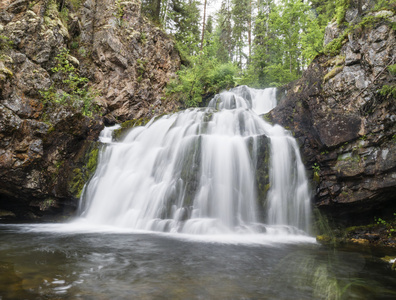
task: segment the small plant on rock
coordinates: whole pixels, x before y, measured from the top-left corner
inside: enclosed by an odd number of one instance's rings
[[[318,184],[320,181],[320,177],[319,173],[320,171],[320,167],[317,163],[313,163],[315,164],[312,166],[313,172],[314,170],[314,174],[313,178],[315,182],[316,181]]]
[[[377,225],[379,225],[383,226],[387,228],[388,237],[392,237],[392,236],[396,231],[396,227],[394,221],[387,221],[381,218],[374,217],[374,220]],[[396,218],[396,213],[393,214],[394,218]]]
[[[47,105],[58,104],[68,106],[74,108],[81,108],[84,116],[91,116],[95,109],[93,101],[96,95],[87,85],[88,79],[79,75],[78,71],[70,61],[69,50],[65,49],[62,49],[55,59],[57,62],[56,66],[51,69],[54,74],[54,82],[48,90],[39,91],[44,99],[44,100]]]

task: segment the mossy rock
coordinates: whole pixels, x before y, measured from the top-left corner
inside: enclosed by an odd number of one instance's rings
[[[113,135],[114,142],[115,141],[121,141],[125,136],[130,129],[135,127],[144,126],[152,119],[149,118],[141,118],[137,119],[133,119],[122,123],[120,128],[116,130],[114,130]]]
[[[382,258],[381,259],[381,260],[387,263],[391,263],[392,264],[391,266],[391,270],[396,271],[396,256],[386,256]]]
[[[329,243],[333,240],[330,236],[326,235],[318,235],[317,237],[316,235],[316,240],[321,243]]]
[[[5,210],[0,210],[0,218],[7,217],[16,217],[16,216],[13,212]]]
[[[344,66],[337,66],[334,68],[324,76],[324,82],[326,82],[330,80],[330,79],[334,77],[338,74],[343,71]]]
[[[322,64],[323,67],[336,66],[342,66],[345,62],[346,57],[342,55],[337,55],[337,56],[333,58]]]
[[[0,74],[4,75],[5,77],[9,78],[13,77],[13,75],[12,71],[3,65],[0,64]]]
[[[79,198],[81,197],[83,189],[85,185],[91,178],[95,172],[97,167],[99,151],[99,143],[93,143],[82,159],[82,166],[73,169],[71,177],[69,180],[69,191],[74,197]]]

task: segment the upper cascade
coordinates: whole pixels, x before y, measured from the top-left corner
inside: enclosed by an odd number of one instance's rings
[[[124,227],[142,230],[196,234],[257,233],[285,230],[289,232],[309,231],[310,197],[304,169],[296,142],[286,130],[279,126],[273,126],[261,118],[258,114],[266,113],[276,106],[276,89],[257,90],[242,86],[215,96],[206,109],[191,109],[152,120],[144,127],[133,128],[120,143],[111,140],[111,129],[105,129],[101,138],[106,145],[101,152],[97,171],[85,189],[81,204],[81,217],[90,223]],[[259,171],[264,174],[262,182],[257,179]],[[269,157],[265,164],[260,163],[264,157]]]

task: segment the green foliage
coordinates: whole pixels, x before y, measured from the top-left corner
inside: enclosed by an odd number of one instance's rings
[[[188,67],[182,66],[177,78],[169,83],[167,89],[167,95],[180,101],[186,107],[194,107],[199,105],[202,101],[203,96],[217,93],[222,90],[231,88],[235,86],[235,77],[237,73],[237,67],[231,63],[221,64],[216,60],[203,55],[191,58],[192,64]]]
[[[392,85],[385,85],[380,89],[379,93],[387,98],[389,98],[396,99],[396,85],[394,84]]]
[[[388,68],[389,72],[393,75],[396,75],[396,64],[395,64],[388,66]]]
[[[314,165],[312,167],[314,173],[313,175],[313,179],[316,183],[320,183],[320,173],[319,175],[320,170],[320,166],[316,163],[314,163]]]
[[[352,0],[337,0],[336,3],[336,20],[338,24],[342,24],[345,20],[345,18],[346,12],[350,5],[350,1]]]
[[[161,6],[162,2],[164,2],[162,6],[167,5],[168,5],[168,1],[156,0],[142,0],[141,3],[141,10],[144,15],[154,23],[159,25],[160,24]]]
[[[311,6],[317,16],[317,20],[320,27],[321,28],[325,28],[328,24],[334,17],[336,12],[337,5],[337,1],[331,0],[311,0]]]
[[[69,11],[67,7],[65,5],[60,12],[59,14],[60,18],[61,19],[63,24],[64,24],[66,27],[69,19]]]
[[[139,39],[139,40],[141,43],[145,43],[147,40],[147,36],[145,32],[141,32]]]
[[[383,96],[387,98],[396,99],[396,84],[393,84],[389,85],[385,85],[380,89],[379,93]],[[390,74],[390,76],[395,76],[396,74],[396,64],[394,64],[387,67]]]
[[[74,41],[72,42],[70,47],[72,48],[70,49],[77,49],[79,47],[79,43],[76,41]]]
[[[56,0],[48,0],[44,16],[49,17],[55,13],[56,15],[58,11],[57,6]]]
[[[377,225],[380,225],[386,227],[387,232],[389,237],[393,236],[396,232],[396,226],[395,222],[396,218],[396,213],[393,213],[394,219],[390,221],[387,221],[381,218],[374,217],[374,220]]]
[[[13,43],[7,36],[1,35],[0,36],[0,51],[3,51],[1,52],[11,49],[13,47]]]
[[[347,29],[338,37],[334,39],[329,43],[326,46],[323,51],[326,54],[332,56],[338,55],[340,51],[342,46],[346,40],[350,31],[350,30]]]
[[[62,48],[55,59],[57,62],[56,66],[51,69],[54,74],[55,80],[49,89],[40,91],[46,105],[63,105],[72,108],[78,108],[82,110],[83,115],[91,116],[94,110],[95,110],[93,101],[96,95],[94,92],[87,87],[88,79],[79,75],[78,72],[69,59],[69,50]]]
[[[124,14],[124,10],[122,4],[121,5],[121,0],[117,0],[115,1],[116,7],[116,17],[120,20],[121,20]]]
[[[78,10],[80,8],[83,1],[84,0],[69,0],[69,1],[72,5],[74,9],[74,10]]]
[[[382,16],[377,17],[371,16],[366,16],[357,24],[349,24],[348,26],[339,37],[333,40],[328,44],[326,46],[323,50],[323,53],[333,56],[338,55],[340,51],[342,46],[347,40],[347,38],[350,33],[363,30],[365,28],[370,27],[377,23],[380,20],[385,18],[386,20],[386,17]]]
[[[377,0],[374,9],[376,11],[383,9],[396,9],[396,0]]]
[[[85,185],[95,172],[97,167],[99,153],[98,144],[93,143],[89,151],[85,155],[83,159],[83,165],[81,168],[77,168],[73,169],[73,173],[72,178],[68,181],[69,186],[69,190],[76,198],[80,198],[82,194]]]
[[[199,1],[171,1],[173,11],[168,11],[168,17],[163,16],[162,19],[166,28],[170,27],[174,27],[174,36],[176,40],[178,49],[181,53],[184,61],[189,61],[189,56],[198,55],[199,51],[200,35],[200,16]]]
[[[254,33],[255,39],[253,45],[252,56],[247,70],[244,74],[243,83],[257,87],[278,86],[285,84],[300,77],[302,72],[322,48],[324,32],[324,26],[322,29],[314,12],[309,4],[302,1],[294,0],[281,0],[276,3],[269,1],[262,5],[255,20]]]

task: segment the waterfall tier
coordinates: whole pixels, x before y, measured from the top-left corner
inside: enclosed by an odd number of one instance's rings
[[[309,227],[310,211],[308,185],[296,142],[292,136],[280,126],[272,126],[258,115],[269,112],[276,104],[275,89],[257,90],[242,86],[215,96],[206,109],[190,109],[150,121],[146,126],[133,128],[121,142],[114,142],[111,138],[112,129],[106,128],[101,136],[101,141],[105,144],[99,158],[97,171],[86,187],[81,204],[81,215],[88,223],[110,225],[143,230],[197,234],[258,233],[284,228],[307,231]]]

